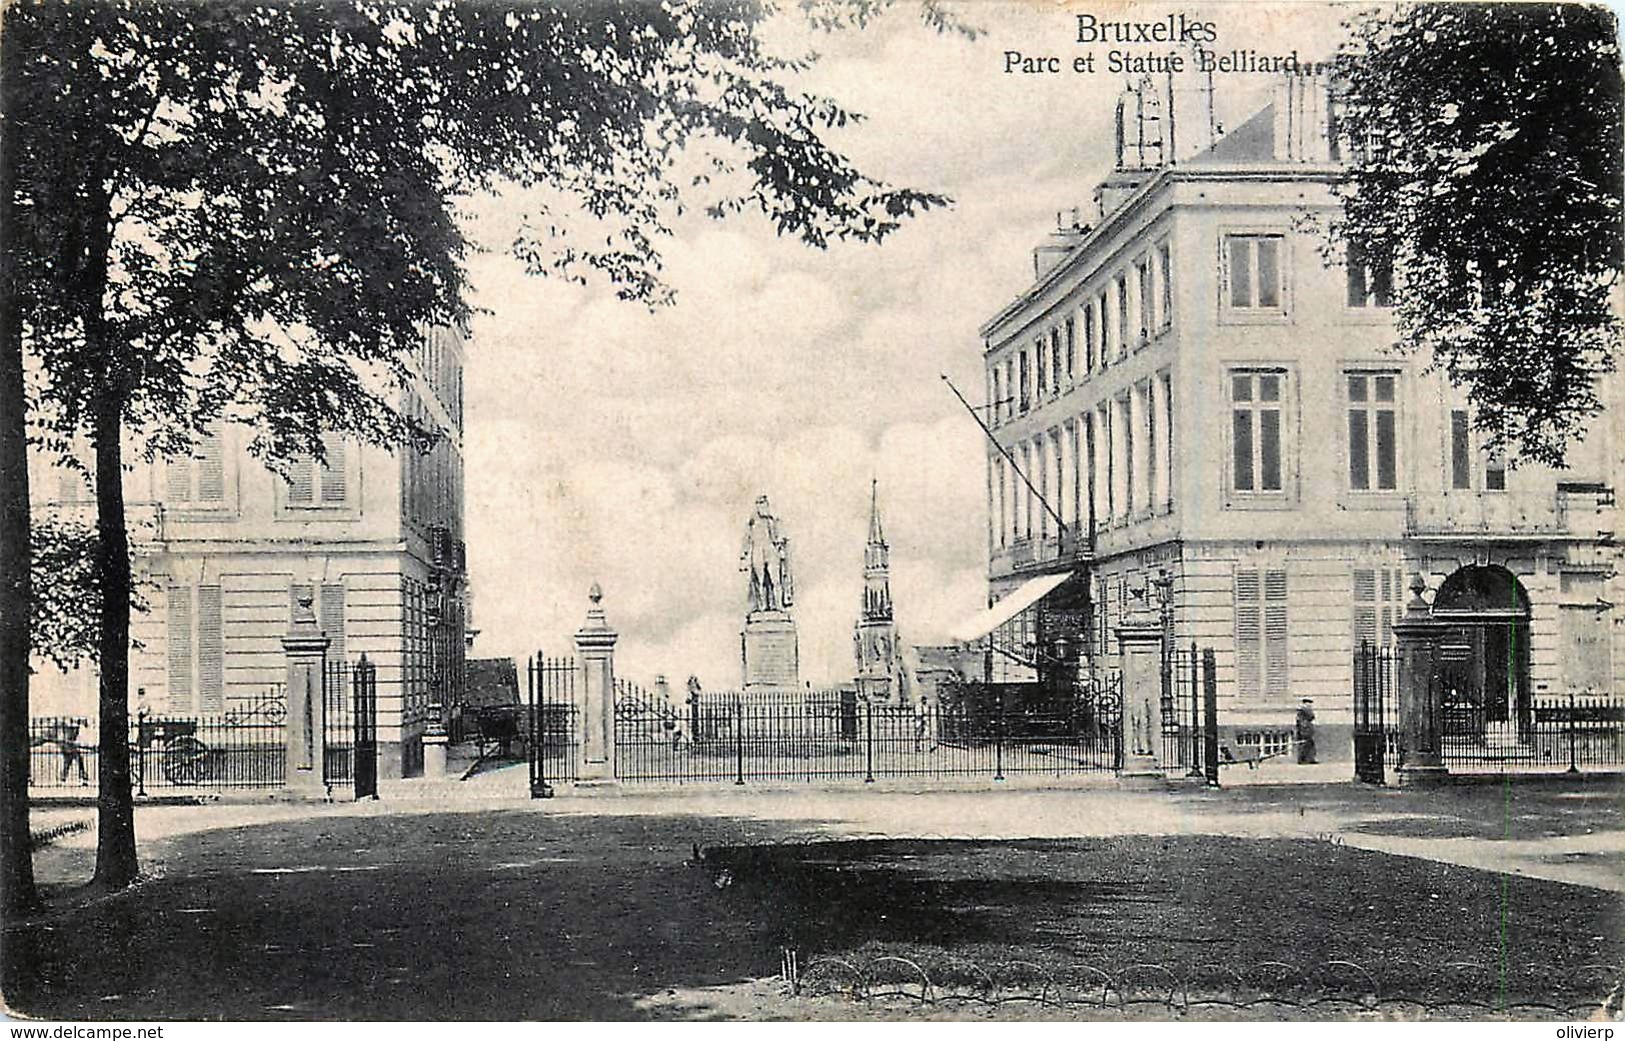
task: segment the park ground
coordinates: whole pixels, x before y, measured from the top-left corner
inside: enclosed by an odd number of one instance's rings
[[[1401,791],[1338,783],[1141,792],[1106,787],[977,792],[693,790],[526,801],[412,797],[409,791],[358,804],[150,806],[137,811],[145,878],[132,890],[109,895],[86,889],[95,838],[83,807],[40,811],[34,828],[62,832],[35,854],[48,908],[5,927],[5,945],[25,971],[5,998],[12,1013],[51,1019],[304,1019],[415,1020],[1079,1018],[1568,1018],[1618,1014],[1625,949],[1625,782],[1584,776]]]

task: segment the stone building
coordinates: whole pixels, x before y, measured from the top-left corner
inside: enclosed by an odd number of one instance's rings
[[[1322,731],[1321,754],[1348,756],[1353,651],[1360,642],[1388,643],[1411,573],[1423,573],[1442,610],[1456,612],[1478,685],[1501,704],[1568,688],[1625,694],[1625,589],[1614,502],[1625,437],[1615,406],[1572,447],[1565,471],[1499,459],[1480,450],[1464,397],[1420,357],[1392,351],[1391,272],[1381,259],[1326,255],[1309,219],[1333,215],[1340,154],[1322,81],[1293,76],[1263,109],[1214,142],[1183,152],[1126,145],[1146,128],[1118,130],[1117,167],[1096,190],[1093,220],[1073,214],[1035,253],[1034,281],[981,327],[993,442],[987,454],[989,613],[969,639],[984,639],[992,678],[1025,679],[1055,655],[1110,657],[1118,624],[1130,614],[1164,619],[1174,640],[1215,649],[1224,739],[1277,752],[1289,746],[1299,699],[1312,698]],[[1602,387],[1604,401],[1617,402],[1617,380]]]
[[[464,340],[458,332],[439,328],[427,334],[414,360],[414,376],[401,404],[407,413],[445,432],[429,452],[383,449],[335,436],[324,439],[325,464],[306,456],[280,477],[247,452],[250,430],[227,423],[208,433],[191,457],[135,466],[126,478],[134,564],[148,608],[132,618],[131,703],[159,713],[214,716],[254,698],[286,676],[281,637],[289,631],[296,600],[309,596],[329,645],[328,660],[354,661],[364,654],[377,666],[380,775],[409,776],[421,767],[421,737],[433,705],[450,703],[463,682],[468,592],[464,544],[463,382]],[[94,497],[83,474],[36,457],[30,465],[35,509],[94,523]],[[36,665],[32,712],[93,714],[96,701],[93,669],[65,675],[47,663]]]

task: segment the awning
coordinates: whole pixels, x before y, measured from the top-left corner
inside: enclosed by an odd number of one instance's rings
[[[972,642],[988,635],[1033,605],[1072,576],[1072,571],[1034,577],[990,607],[976,614],[951,630],[949,635],[957,642]]]

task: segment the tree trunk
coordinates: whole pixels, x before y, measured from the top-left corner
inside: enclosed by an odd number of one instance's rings
[[[0,151],[0,913],[10,916],[37,904],[31,857],[27,787],[29,752],[28,744],[30,625],[32,594],[30,571],[31,543],[26,438],[26,420],[20,300],[15,289],[16,274],[9,244],[15,241],[15,160],[9,151]],[[17,103],[15,78],[18,66],[14,32],[0,32],[0,109],[9,125]],[[11,982],[15,959],[2,950],[5,983]]]
[[[130,884],[138,874],[131,785],[128,694],[131,567],[125,513],[121,435],[124,398],[120,378],[111,374],[95,402],[94,437],[98,534],[96,556],[98,576],[101,587],[102,618],[98,636],[99,684],[99,779],[97,852],[94,882],[114,889]]]

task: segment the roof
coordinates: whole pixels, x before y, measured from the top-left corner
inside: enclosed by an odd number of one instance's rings
[[[1267,163],[1275,160],[1275,105],[1270,103],[1250,117],[1237,128],[1226,133],[1209,148],[1187,161],[1194,164],[1229,163]]]
[[[496,705],[511,705],[520,703],[516,664],[512,658],[496,658],[492,659],[471,659],[466,662],[465,669],[467,681],[463,704],[472,707]]]
[[[1033,605],[1072,576],[1073,572],[1064,571],[1039,576],[1029,580],[1005,597],[954,628],[949,635],[958,642],[972,642],[988,635]]]

